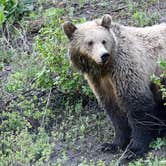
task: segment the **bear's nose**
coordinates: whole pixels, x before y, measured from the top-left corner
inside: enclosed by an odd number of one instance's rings
[[[101,57],[102,63],[104,63],[108,60],[109,56],[109,54],[108,53],[104,53]]]

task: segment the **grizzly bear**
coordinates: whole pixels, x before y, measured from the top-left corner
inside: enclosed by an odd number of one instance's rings
[[[76,68],[81,71],[95,95],[100,104],[102,105],[109,115],[115,130],[115,137],[113,143],[104,143],[101,150],[116,152],[120,149],[127,148],[121,162],[129,161],[137,156],[141,156],[148,150],[149,144],[157,135],[160,125],[164,129],[166,129],[166,125],[164,121],[166,118],[166,113],[161,121],[160,112],[164,113],[166,110],[162,110],[154,96],[158,95],[153,92],[156,88],[152,84],[150,78],[152,74],[159,74],[159,68],[156,62],[161,59],[166,59],[166,24],[164,23],[145,28],[137,27],[124,26],[120,24],[112,22],[112,19],[110,15],[105,15],[100,19],[86,22],[75,26],[73,23],[69,22],[64,23],[64,31],[70,41],[69,54],[71,61]],[[163,106],[162,109],[166,109]]]

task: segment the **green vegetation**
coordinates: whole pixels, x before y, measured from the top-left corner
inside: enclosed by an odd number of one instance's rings
[[[157,138],[157,140],[153,142],[152,141],[151,147],[155,149],[155,150],[160,149],[161,149],[161,147],[166,145],[166,139]]]
[[[37,74],[37,81],[38,85],[46,88],[54,86],[59,87],[57,88],[61,90],[67,92],[79,93],[81,94],[84,90],[85,93],[89,93],[89,89],[83,84],[83,79],[81,75],[76,71],[75,71],[71,68],[70,63],[67,56],[67,50],[65,46],[66,42],[66,38],[63,33],[62,28],[63,21],[58,18],[64,14],[64,9],[58,9],[60,8],[55,9],[51,8],[44,13],[44,17],[46,18],[46,23],[45,27],[40,30],[40,34],[36,37],[36,44],[37,54],[42,58],[44,58],[42,70],[38,73]],[[56,73],[56,75],[52,76],[53,73]],[[80,22],[85,20],[83,18]]]
[[[18,21],[23,15],[24,14],[33,10],[34,8],[34,4],[33,6],[34,0],[22,0],[24,1],[20,0],[0,0],[0,26],[7,21],[12,24],[16,21]]]
[[[142,1],[144,0],[134,1],[134,2],[131,0],[125,0],[126,4],[127,4],[129,9],[129,13],[133,14],[131,16],[131,24],[133,25],[140,26],[145,27],[143,26],[151,25],[155,24],[159,17],[159,13],[158,12],[150,13],[149,13],[147,9],[150,5],[151,3],[152,5],[156,3],[156,0],[151,0],[148,2]]]
[[[62,26],[65,19],[66,15],[70,17],[77,23],[86,21],[86,16],[75,17],[74,13],[79,13],[86,5],[89,1],[80,0],[77,12],[71,2],[67,2],[68,8],[60,7],[65,4],[57,4],[49,1],[17,0],[0,0],[0,29],[0,123],[0,165],[56,165],[60,166],[71,162],[71,166],[73,164],[70,158],[75,157],[80,166],[87,166],[92,165],[102,166],[115,164],[118,157],[108,156],[103,154],[98,150],[101,143],[110,141],[113,136],[111,126],[106,119],[105,113],[99,109],[91,91],[83,79],[81,74],[71,67],[67,53],[67,40],[63,33]],[[154,23],[158,18],[154,13],[154,17],[145,11],[146,7],[138,8],[139,3],[136,4],[132,1],[125,1],[129,9],[130,18],[132,24],[144,26]],[[165,160],[162,156],[155,156],[155,153],[149,153],[146,161],[140,160],[131,165],[140,165],[145,163],[150,165],[161,164],[165,164]],[[154,150],[158,150],[165,146],[166,140],[159,139],[151,144]],[[163,97],[165,97],[165,91],[158,77],[156,83],[160,85],[163,93]],[[103,2],[103,7],[107,7],[107,2]],[[161,66],[165,68],[165,62],[161,62]],[[155,4],[154,0],[150,2]],[[95,4],[95,1],[90,2]]]
[[[162,69],[163,69],[163,73],[160,73],[162,74],[158,77],[154,75],[152,76],[152,80],[159,88],[162,94],[162,98],[165,102],[166,100],[166,88],[164,84],[163,80],[166,76],[166,62],[162,60],[159,62],[158,62]],[[164,103],[165,104],[166,106],[166,103]]]

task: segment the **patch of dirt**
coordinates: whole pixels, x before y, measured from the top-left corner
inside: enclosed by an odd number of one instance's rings
[[[165,0],[162,0],[153,2],[149,0],[148,2],[141,0],[142,1],[137,1],[131,0],[132,4],[128,3],[123,0],[111,0],[113,1],[107,0],[102,1],[98,0],[94,0],[92,1],[88,0],[84,3],[80,4],[79,1],[60,1],[62,2],[55,1],[53,6],[56,7],[65,8],[65,9],[68,13],[72,9],[73,16],[69,16],[71,15],[65,16],[69,19],[76,19],[85,18],[88,20],[90,20],[101,17],[104,14],[109,14],[113,17],[113,21],[114,20],[121,23],[125,25],[130,25],[132,24],[131,19],[133,13],[135,9],[142,11],[146,11],[149,15],[154,15],[152,14],[157,13],[159,15],[157,21],[156,19],[156,23],[165,22],[166,22],[166,14],[165,16],[166,10],[166,4]]]
[[[105,153],[101,152],[100,147],[101,149],[100,143],[102,142],[97,141],[97,137],[95,136],[88,136],[83,140],[78,140],[74,142],[74,146],[76,147],[78,147],[73,150],[72,148],[65,147],[65,145],[61,142],[57,142],[57,145],[50,159],[53,163],[57,163],[57,159],[62,158],[63,150],[66,149],[67,160],[64,163],[64,165],[78,165],[85,161],[89,163],[92,161],[97,164],[99,160],[102,160],[106,165],[110,165],[112,160],[118,159],[116,158],[121,155],[113,155],[109,153]]]

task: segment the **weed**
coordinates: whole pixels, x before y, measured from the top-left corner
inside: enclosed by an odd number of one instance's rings
[[[166,139],[157,138],[157,140],[152,142],[150,146],[156,150],[160,149],[162,146],[166,146]]]

